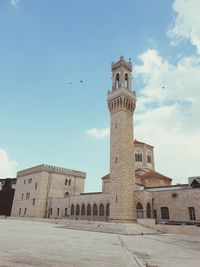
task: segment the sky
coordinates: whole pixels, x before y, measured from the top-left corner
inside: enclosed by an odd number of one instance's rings
[[[0,177],[16,177],[17,171],[43,163],[87,172],[86,191],[101,191],[101,177],[109,172],[109,114],[106,101],[107,91],[111,89],[111,61],[118,61],[122,54],[126,60],[132,59],[133,67],[133,88],[137,95],[137,106],[134,117],[134,138],[154,146],[155,167],[157,171],[174,179],[174,183],[187,183],[187,177],[200,175],[200,44],[200,0],[170,0],[166,1],[132,0],[103,0],[99,1],[89,0],[61,0],[57,1],[13,0],[0,0]]]

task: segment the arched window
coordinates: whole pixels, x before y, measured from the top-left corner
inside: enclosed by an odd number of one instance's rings
[[[81,209],[81,215],[84,216],[85,216],[85,206],[86,205],[82,204]]]
[[[148,202],[146,206],[146,216],[147,218],[151,218],[151,206],[149,202]]]
[[[137,218],[140,219],[144,217],[143,214],[143,207],[141,203],[139,201],[136,206],[136,208]]]
[[[115,79],[115,89],[119,89],[119,76],[120,78],[119,73],[117,73]]]
[[[72,203],[71,210],[71,215],[74,215],[74,205]]]
[[[104,205],[101,203],[99,207],[99,216],[104,216]]]
[[[93,216],[97,216],[98,215],[98,211],[97,206],[95,203],[93,206]]]
[[[78,203],[76,206],[76,215],[79,215],[80,213],[80,207]]]
[[[125,73],[125,87],[128,88],[129,88],[129,82],[128,75],[129,74]]]
[[[142,152],[139,150],[138,149],[135,153],[135,161],[138,162],[142,162]]]
[[[65,192],[64,198],[65,196],[65,198],[69,197],[69,192]]]
[[[168,221],[169,217],[169,208],[167,207],[161,207],[161,218],[163,219],[167,219]]]
[[[152,162],[151,153],[149,151],[147,154],[147,162],[150,163]]]
[[[71,183],[71,179],[69,179],[68,184],[70,187]]]
[[[108,218],[109,214],[109,203],[107,203],[106,206],[106,215]]]
[[[87,216],[91,216],[91,205],[89,203],[87,206]]]
[[[65,184],[67,187],[68,183],[68,179],[65,179]]]

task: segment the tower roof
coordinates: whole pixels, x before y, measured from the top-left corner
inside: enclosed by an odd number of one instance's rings
[[[115,62],[117,63],[113,62],[112,63],[112,71],[113,71],[121,67],[123,67],[130,71],[131,73],[132,71],[132,64],[130,59],[129,58],[129,62],[125,61],[124,57],[122,56],[121,56],[119,61]]]

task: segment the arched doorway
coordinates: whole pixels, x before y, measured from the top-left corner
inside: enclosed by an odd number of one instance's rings
[[[136,211],[137,219],[141,219],[144,218],[143,209],[143,207],[141,203],[139,201],[136,206]]]

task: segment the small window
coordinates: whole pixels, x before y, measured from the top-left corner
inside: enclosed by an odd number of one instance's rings
[[[37,181],[35,184],[35,190],[37,190]]]
[[[28,184],[32,183],[32,178],[29,178],[28,180]]]
[[[19,208],[19,215],[21,215],[21,208]]]
[[[74,205],[72,203],[71,210],[71,215],[74,215]]]
[[[50,209],[50,215],[52,215],[52,211],[53,211],[51,207]]]
[[[67,216],[67,210],[69,209],[65,208],[65,216]]]
[[[129,88],[129,82],[128,75],[129,74],[125,73],[125,88]]]
[[[59,208],[57,208],[57,217],[59,214]]]
[[[196,220],[195,209],[194,207],[190,207],[188,208],[190,220]]]
[[[120,84],[119,83],[120,78],[119,73],[117,73],[115,79],[115,89],[119,89],[120,85],[119,87]]]
[[[23,200],[24,194],[23,192],[22,195],[21,199]]]
[[[147,161],[148,163],[152,163],[152,159],[150,154],[147,154]]]
[[[68,179],[65,179],[65,184],[67,187],[68,183]]]
[[[34,207],[35,203],[35,198],[33,198],[33,202],[32,204]]]
[[[24,210],[24,215],[26,215],[27,209],[26,207]]]
[[[64,198],[65,196],[65,198],[69,197],[69,192],[65,192]]]
[[[169,211],[168,207],[161,207],[161,217],[162,219],[166,219],[169,220]]]
[[[142,162],[142,153],[140,151],[136,151],[135,156],[135,161],[138,162]]]
[[[30,193],[26,193],[26,199],[29,199],[30,197]]]
[[[118,158],[116,156],[115,161],[117,165]]]
[[[24,180],[24,184],[26,184],[26,180]]]
[[[70,187],[71,183],[71,179],[70,178],[68,184]]]

